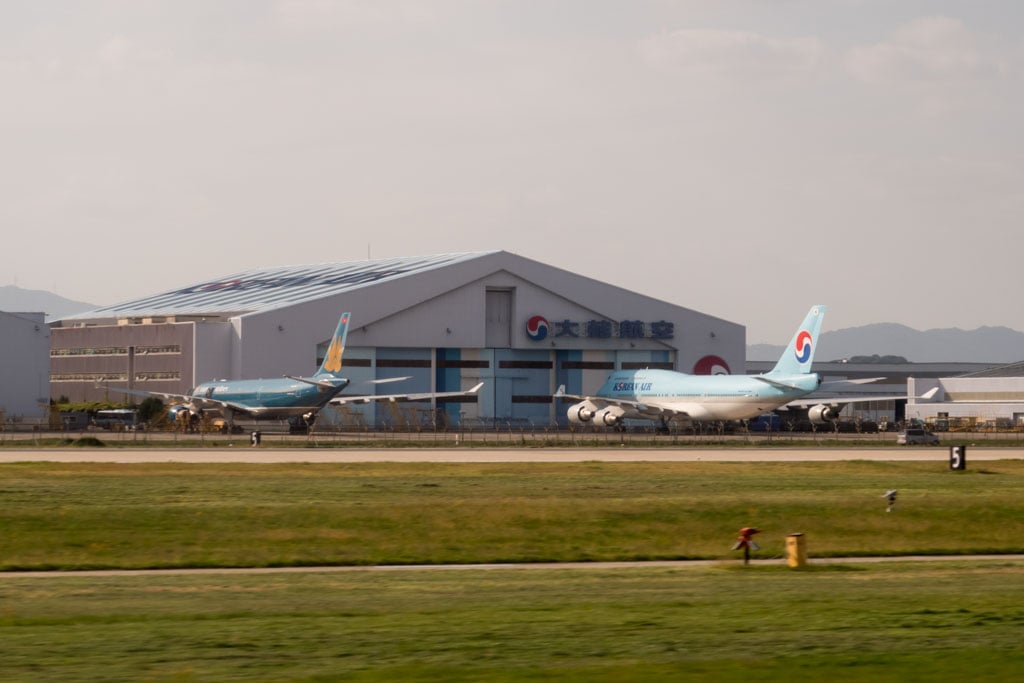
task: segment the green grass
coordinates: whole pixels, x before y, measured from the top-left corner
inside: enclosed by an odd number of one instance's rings
[[[651,681],[770,681],[786,679],[845,681],[1011,681],[1024,667],[1024,561],[1006,561],[814,565],[794,572],[781,565],[744,565],[729,547],[741,525],[762,527],[760,557],[781,557],[786,533],[806,532],[810,556],[919,553],[1022,552],[1024,461],[997,461],[951,473],[943,463],[694,463],[149,465],[32,463],[0,464],[0,563],[5,568],[154,567],[529,561],[700,557],[720,559],[716,565],[674,568],[474,569],[238,574],[22,577],[0,573],[0,680],[25,681]],[[897,510],[886,514],[882,492],[898,487]]]
[[[737,556],[729,549],[740,526],[762,527],[760,557],[781,557],[787,533],[805,532],[810,555],[1011,553],[1024,551],[1024,461],[998,461],[951,473],[943,463],[846,462],[842,463],[297,464],[270,465],[104,464],[0,464],[0,569],[337,565],[725,558]],[[895,513],[886,513],[883,493],[893,487],[900,491]]]
[[[368,681],[647,681],[651,680],[764,681],[790,679],[848,681],[1011,681],[1024,667],[1020,634],[1024,626],[1024,562],[943,562],[932,564],[839,565],[802,570],[734,564],[676,569],[477,570],[190,576],[5,578],[0,583],[0,680],[122,681],[343,680]]]

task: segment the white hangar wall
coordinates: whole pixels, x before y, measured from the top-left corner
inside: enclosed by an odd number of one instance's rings
[[[0,426],[7,420],[27,418],[38,419],[46,416],[49,397],[49,329],[45,322],[45,314],[41,312],[24,312],[12,313],[0,311],[0,346],[3,350],[0,359]]]
[[[333,295],[271,310],[250,312],[235,319],[239,347],[233,355],[232,373],[238,377],[274,376],[312,372],[311,341],[321,344],[330,338],[341,312],[354,314],[348,338],[348,347],[487,348],[487,291],[509,291],[512,297],[510,348],[538,350],[543,347],[577,349],[583,351],[616,351],[659,350],[673,352],[677,369],[690,373],[698,361],[710,355],[719,356],[734,373],[743,369],[745,357],[745,330],[743,326],[503,252],[496,252],[470,261],[367,285]],[[561,320],[583,322],[593,319],[614,321],[671,322],[674,331],[671,339],[630,339],[585,337],[555,338],[553,329],[540,344],[527,336],[525,322],[534,315],[542,315],[551,323]]]

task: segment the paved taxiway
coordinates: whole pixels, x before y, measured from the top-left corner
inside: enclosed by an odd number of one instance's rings
[[[737,565],[737,559],[702,560],[626,561],[542,563],[504,563],[429,565],[380,565],[224,568],[131,569],[125,570],[22,571],[0,572],[0,580],[7,578],[50,578],[146,576],[150,577],[209,574],[230,575],[333,573],[374,572],[446,571],[543,570],[613,570],[617,569],[686,568]],[[922,555],[902,556],[810,558],[809,563],[813,565],[907,562],[973,561],[1024,562],[1024,555],[1018,554],[998,555],[979,555],[927,556]],[[786,558],[750,559],[751,565],[786,565]]]
[[[469,447],[388,449],[228,447],[224,448],[8,449],[0,450],[0,463],[23,462],[90,462],[135,463],[173,462],[188,463],[325,463],[392,462],[492,463],[513,462],[768,462],[775,461],[800,462],[861,460],[874,461],[921,461],[948,462],[949,448],[906,447],[902,448],[685,448],[681,449],[603,448],[473,448]],[[1024,448],[973,448],[967,447],[967,462],[1015,459],[1024,459]]]

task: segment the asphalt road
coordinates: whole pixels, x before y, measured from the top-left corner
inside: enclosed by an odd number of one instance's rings
[[[516,462],[581,462],[588,461],[611,462],[765,462],[776,461],[799,462],[859,460],[876,461],[929,461],[949,463],[949,447],[830,448],[663,448],[655,449],[633,448],[486,448],[464,447],[422,448],[282,448],[246,447],[205,448],[15,449],[0,449],[0,463],[25,462],[96,462],[129,463],[166,462],[197,463],[342,463],[365,462],[443,462],[447,463]],[[1024,458],[1024,448],[973,448],[967,447],[967,462],[1001,460]]]
[[[612,570],[616,569],[685,568],[737,565],[743,559],[715,560],[624,561],[602,562],[525,563],[421,565],[319,566],[286,567],[141,569],[57,571],[22,571],[0,572],[0,580],[20,578],[49,578],[148,576],[152,577],[208,574],[235,575],[282,574],[373,572],[446,571],[543,570]],[[859,564],[864,563],[960,561],[967,562],[1024,562],[1024,554],[988,555],[926,555],[859,557],[808,558],[809,565]],[[768,559],[751,559],[750,565],[786,565],[787,559],[775,557]]]

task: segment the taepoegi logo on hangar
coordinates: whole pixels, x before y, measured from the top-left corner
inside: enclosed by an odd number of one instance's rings
[[[674,338],[674,323],[662,320],[650,322],[638,320],[630,320],[614,321],[605,319],[579,320],[562,319],[549,322],[545,316],[534,315],[526,320],[526,335],[533,341],[542,341],[550,336],[554,338],[627,339],[669,340]]]
[[[534,341],[542,341],[547,337],[549,327],[548,322],[543,316],[535,315],[528,319],[526,326],[526,332],[528,337]]]

